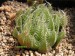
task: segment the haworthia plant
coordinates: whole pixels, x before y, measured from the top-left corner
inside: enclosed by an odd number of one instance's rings
[[[52,8],[50,4],[49,4],[46,6],[45,4],[41,4],[39,5],[35,8],[31,7],[29,8],[25,11],[20,11],[20,12],[16,18],[15,21],[16,24],[13,32],[13,36],[16,37],[16,38],[21,45],[24,46],[25,46],[25,48],[29,49],[38,50],[40,52],[45,53],[45,52],[50,50],[51,47],[52,49],[52,47],[57,45],[64,36],[65,34],[64,29],[67,23],[65,23],[67,18],[65,14],[66,13],[64,13],[61,11],[56,11],[52,10]]]

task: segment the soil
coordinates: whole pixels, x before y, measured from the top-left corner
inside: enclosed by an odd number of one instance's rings
[[[9,1],[2,3],[2,4],[0,8],[0,56],[74,56],[75,54],[75,43],[74,45],[75,41],[75,30],[74,32],[75,28],[75,24],[74,26],[75,22],[73,21],[75,21],[74,17],[75,18],[74,14],[75,16],[75,8],[66,9],[64,10],[66,14],[67,12],[68,20],[68,24],[66,29],[67,33],[67,36],[64,38],[62,40],[58,45],[56,48],[56,49],[51,50],[51,51],[44,54],[40,53],[36,51],[29,50],[17,48],[14,46],[18,46],[19,45],[18,41],[14,38],[13,37],[11,34],[11,32],[12,32],[14,27],[13,26],[12,22],[15,17],[17,12],[20,10],[26,10],[24,9],[28,8],[27,4],[25,3],[14,1]]]

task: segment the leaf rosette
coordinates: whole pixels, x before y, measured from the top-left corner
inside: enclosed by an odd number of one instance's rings
[[[50,50],[50,48],[53,48],[51,47],[56,46],[65,35],[66,34],[64,28],[65,28],[67,23],[65,22],[67,22],[67,18],[65,13],[64,12],[59,10],[60,11],[54,11],[49,3],[46,7],[46,4],[41,4],[39,5],[35,8],[31,7],[29,8],[25,11],[20,11],[17,16],[15,20],[15,21],[16,24],[13,32],[13,36],[17,38],[18,42],[23,46],[26,46],[26,48],[35,50],[39,50],[38,51],[43,53]]]

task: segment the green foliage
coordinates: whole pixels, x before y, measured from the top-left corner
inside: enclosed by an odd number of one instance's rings
[[[27,0],[27,3],[30,5],[39,4],[43,3],[43,0]]]
[[[38,51],[43,53],[49,50],[50,50],[50,48],[57,45],[64,36],[65,34],[64,29],[67,23],[65,23],[65,21],[68,22],[66,21],[67,19],[65,13],[64,13],[61,11],[56,11],[52,10],[52,8],[50,4],[49,3],[47,7],[45,4],[41,4],[39,5],[35,8],[29,7],[31,8],[29,8],[25,11],[21,11],[17,17],[16,16],[15,23],[16,23],[15,28],[13,32],[13,36],[17,38],[19,43],[23,46],[27,46],[25,47],[28,48],[35,50],[39,50]]]

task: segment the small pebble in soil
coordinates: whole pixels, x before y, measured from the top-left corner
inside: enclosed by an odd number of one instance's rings
[[[0,26],[0,32],[4,31],[3,30],[2,26],[1,28]],[[1,35],[0,34],[0,36],[1,36]]]
[[[72,45],[70,44],[68,44],[68,49],[71,50],[72,49]]]
[[[37,56],[41,56],[41,54],[36,51],[35,50],[35,55]]]
[[[10,10],[11,12],[12,7],[10,6],[4,6],[4,10],[9,12]]]
[[[30,56],[28,55],[26,54],[26,56]]]
[[[8,41],[5,39],[2,41],[5,43]]]
[[[5,43],[2,42],[2,46],[6,46]]]
[[[44,54],[40,55],[43,56],[47,56]]]
[[[48,56],[54,56],[52,53],[48,52],[47,55]]]
[[[0,48],[0,53],[3,52],[3,49]]]
[[[30,56],[34,56],[32,51],[29,51],[30,55]]]
[[[3,40],[0,34],[0,42]]]
[[[15,40],[11,37],[10,39],[9,37],[9,41],[12,42]]]
[[[4,25],[5,23],[5,21],[1,19],[0,18],[1,23],[0,21],[0,25]]]
[[[7,18],[11,20],[13,20],[15,18],[16,14],[17,13],[10,13],[6,12]]]
[[[25,51],[25,54],[28,55],[29,55],[29,53],[26,49]]]
[[[4,7],[0,7],[0,11],[4,10]]]
[[[23,54],[22,52],[22,56],[25,56],[24,52]]]
[[[21,56],[19,54],[15,56]]]

